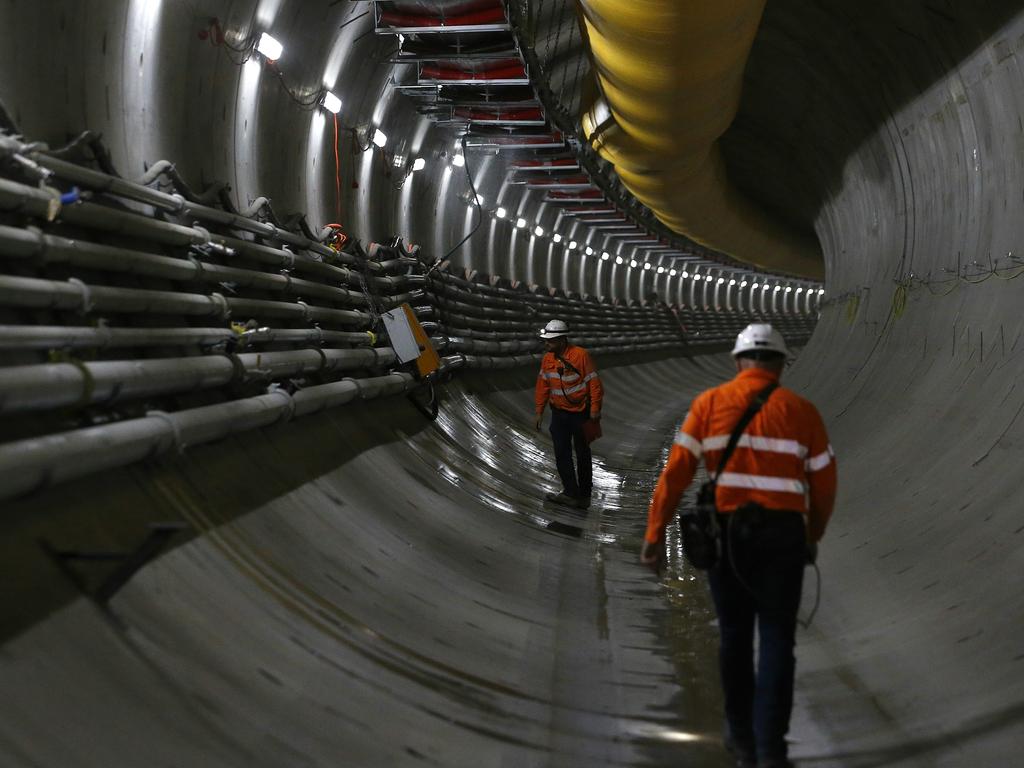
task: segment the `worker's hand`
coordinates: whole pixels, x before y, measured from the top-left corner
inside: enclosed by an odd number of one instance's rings
[[[818,543],[808,543],[806,547],[805,565],[811,565],[816,563],[818,551]]]
[[[593,413],[593,411],[590,415],[591,420],[600,420],[601,416],[601,412]]]
[[[535,430],[539,431],[542,429],[543,417],[543,412],[536,414],[534,426],[535,426]]]
[[[664,562],[664,541],[660,540],[653,543],[644,540],[640,554],[640,563],[659,575],[660,575]]]

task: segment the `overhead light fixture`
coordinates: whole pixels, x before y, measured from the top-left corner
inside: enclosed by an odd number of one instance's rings
[[[717,282],[719,285],[725,282],[724,280],[725,279],[720,277]]]
[[[658,275],[659,274],[663,274],[665,271],[664,267],[663,266],[659,266],[657,270]]]
[[[573,240],[569,243],[568,247],[571,251],[572,250],[576,249],[578,244],[575,240]]]
[[[747,286],[747,281],[743,281],[740,283],[740,287],[742,288]]]
[[[707,282],[711,282],[713,279],[713,277],[711,275],[707,275],[705,279]]]
[[[755,282],[752,286],[753,291],[754,290],[758,289],[759,285],[759,284]]]
[[[455,154],[452,158],[452,165],[456,167],[463,167],[465,164],[465,160],[464,155],[460,154]]]
[[[792,292],[792,288],[791,286],[787,286],[785,290],[786,293],[788,293]]]
[[[682,278],[687,278],[690,276],[688,272],[684,270],[681,274]]]
[[[610,259],[610,254],[606,251],[601,253],[601,260],[606,261]]]
[[[819,295],[824,295],[825,291],[824,289],[819,289],[818,292]]]
[[[637,263],[636,260],[631,260],[629,263],[630,267],[635,269],[637,267]]]
[[[777,285],[775,286],[774,287],[774,291],[772,292],[776,292],[779,291],[781,286]]]
[[[562,241],[562,237],[559,233],[555,233],[552,238],[555,243],[559,243]]]
[[[507,210],[503,207],[499,206],[495,212],[495,216],[500,219],[504,219],[507,214]]]
[[[585,254],[588,255],[593,255],[594,251],[592,247],[588,246],[587,246],[585,250]]]
[[[337,115],[340,112],[342,104],[341,100],[334,94],[330,91],[327,91],[324,96],[322,104],[325,110]]]
[[[645,262],[643,266],[643,270],[647,271],[651,269],[651,265],[649,262]]]
[[[736,280],[734,279],[730,279],[729,284],[731,286],[735,286],[736,284]]]
[[[526,220],[520,216],[516,222],[516,227],[520,229],[526,228],[527,224]]]
[[[283,52],[283,45],[270,35],[264,32],[261,36],[256,48],[259,53],[271,61],[275,61],[279,59]]]
[[[616,256],[615,261],[616,265],[622,265],[624,260],[621,256]]]
[[[383,148],[386,146],[388,139],[386,135],[379,128],[375,130],[372,140],[372,143],[378,147]]]
[[[677,275],[677,271],[674,269],[670,269],[669,272],[670,277],[674,277]]]
[[[534,234],[539,237],[543,236],[544,234],[544,230],[541,226],[537,225],[534,230]]]
[[[797,288],[796,293],[799,294],[803,292],[803,288],[801,287],[799,288]]]
[[[418,171],[424,168],[426,163],[424,158],[416,158],[413,163],[412,168],[413,171]]]

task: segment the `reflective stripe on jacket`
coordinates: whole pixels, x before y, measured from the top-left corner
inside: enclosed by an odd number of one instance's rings
[[[809,542],[817,542],[823,534],[833,508],[837,481],[836,462],[822,419],[814,405],[786,388],[778,387],[743,433],[717,484],[716,505],[719,512],[728,513],[749,502],[755,502],[767,508],[800,511],[807,516]],[[695,399],[670,451],[669,458],[657,484],[649,510],[646,541],[659,541],[702,457],[710,474],[715,471],[733,430],[755,395],[778,376],[759,367],[741,371],[733,380],[704,392]]]
[[[591,401],[591,412],[600,413],[603,395],[603,388],[589,353],[581,347],[568,346],[562,354],[562,359],[570,363],[572,367],[566,365],[550,351],[543,356],[535,390],[536,413],[541,413],[547,403],[558,409],[575,412],[580,412],[585,409],[588,393]]]

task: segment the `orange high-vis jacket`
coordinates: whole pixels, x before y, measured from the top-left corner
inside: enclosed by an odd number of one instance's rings
[[[589,393],[591,413],[600,413],[603,395],[603,388],[589,353],[581,347],[569,345],[563,353],[561,361],[550,351],[543,356],[535,390],[536,413],[540,414],[549,401],[552,407],[571,412],[582,412],[586,407]]]
[[[802,512],[806,515],[808,541],[817,543],[821,539],[833,509],[837,482],[836,461],[821,417],[813,403],[780,386],[772,394],[744,431],[716,486],[716,509],[729,514],[750,501],[767,508]],[[702,393],[695,399],[671,449],[668,460],[657,484],[649,510],[645,540],[653,543],[661,540],[684,491],[693,478],[702,457],[709,473],[715,472],[733,430],[757,393],[779,377],[774,372],[752,367],[741,372],[732,380]]]

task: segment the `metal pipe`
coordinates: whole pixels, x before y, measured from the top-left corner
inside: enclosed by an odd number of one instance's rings
[[[293,303],[269,300],[226,297],[216,292],[210,295],[88,285],[74,278],[66,282],[6,276],[0,276],[0,305],[25,307],[78,310],[84,314],[95,312],[109,312],[119,314],[180,314],[192,316],[229,318],[232,314],[248,318],[283,317],[295,320],[345,326],[369,324],[369,314],[354,310],[341,310],[313,306],[300,302]]]
[[[193,258],[188,260],[49,235],[37,230],[0,226],[0,257],[36,258],[46,263],[56,262],[162,278],[177,281],[193,281],[217,284],[227,282],[268,291],[288,293],[298,296],[313,296],[332,301],[363,304],[369,301],[363,293],[279,274],[273,274],[209,263]]]
[[[126,465],[175,449],[182,451],[187,447],[221,439],[232,434],[268,426],[358,398],[369,399],[406,392],[417,385],[411,374],[393,373],[386,376],[338,382],[306,388],[293,397],[281,390],[250,398],[172,413],[152,412],[146,417],[0,445],[0,499],[6,499],[51,485]]]
[[[270,381],[313,373],[323,373],[393,365],[396,356],[391,349],[330,349],[326,350],[302,350],[146,360],[61,363],[0,368],[0,413],[113,403],[150,396],[181,393],[224,386],[254,377],[263,380]]]
[[[162,210],[248,232],[266,238],[278,240],[299,248],[316,253],[323,257],[331,257],[336,253],[322,244],[267,223],[258,222],[250,218],[189,201],[179,194],[169,194],[50,156],[42,152],[30,152],[31,159],[63,179],[93,190],[105,192],[146,204]]]
[[[53,221],[61,210],[60,193],[55,189],[48,187],[34,187],[0,178],[0,212],[18,213],[43,219],[47,221]]]

